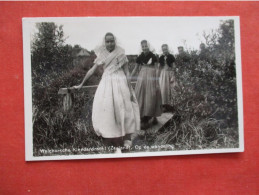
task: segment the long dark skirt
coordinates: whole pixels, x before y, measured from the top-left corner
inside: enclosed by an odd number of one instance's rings
[[[159,83],[159,78],[157,78],[156,73],[156,69],[154,68],[143,66],[139,74],[137,81],[135,90],[136,94],[136,98],[137,98],[140,110],[140,117],[142,118],[146,116],[152,117],[156,117],[161,115],[162,112],[161,108],[162,100],[160,88]]]
[[[173,72],[169,70],[162,70],[160,74],[160,78],[159,81],[162,97],[162,104],[165,105],[170,105],[171,103],[172,96],[171,91],[171,85],[170,80],[171,80],[173,76]]]

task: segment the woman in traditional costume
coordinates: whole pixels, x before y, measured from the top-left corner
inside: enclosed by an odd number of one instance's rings
[[[102,78],[98,86],[94,97],[92,115],[93,128],[98,136],[102,136],[107,144],[116,148],[116,153],[121,153],[121,146],[130,147],[131,145],[131,135],[140,129],[140,119],[138,103],[137,102],[134,91],[131,86],[130,82],[128,66],[128,60],[123,49],[116,44],[115,36],[111,33],[107,33],[104,38],[104,44],[96,49],[94,50],[97,57],[94,62],[94,66],[88,71],[81,84],[74,88],[81,88],[86,81],[94,74],[98,67],[103,67],[104,71]]]
[[[159,81],[162,97],[162,101],[163,111],[166,111],[167,106],[171,104],[172,94],[172,90],[171,83],[175,83],[175,79],[173,71],[173,67],[175,63],[175,59],[173,55],[169,52],[168,46],[167,44],[163,44],[162,46],[162,50],[163,54],[160,56],[159,61],[159,66],[161,71],[160,74]]]
[[[135,90],[140,110],[141,124],[141,128],[144,129],[148,128],[150,125],[158,123],[156,117],[160,116],[162,112],[161,109],[161,93],[158,80],[159,78],[159,73],[157,67],[157,58],[155,54],[150,51],[150,47],[149,43],[144,39],[141,43],[142,53],[137,57],[136,61],[136,65],[132,73],[132,77],[134,76],[138,68],[142,68],[141,69],[138,76],[136,85]]]

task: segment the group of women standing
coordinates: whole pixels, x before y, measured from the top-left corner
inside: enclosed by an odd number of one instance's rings
[[[163,112],[162,105],[166,104],[170,104],[170,98],[171,94],[170,83],[174,81],[172,67],[175,60],[173,55],[169,53],[167,44],[162,45],[163,54],[158,60],[155,54],[150,51],[149,43],[145,40],[141,41],[142,53],[136,58],[136,66],[130,75],[128,65],[128,60],[123,49],[117,45],[115,36],[111,33],[106,33],[103,44],[95,50],[96,57],[93,67],[88,71],[80,85],[74,87],[80,89],[83,85],[95,72],[99,67],[103,67],[104,72],[95,94],[94,98],[92,114],[92,120],[94,129],[97,135],[102,136],[105,143],[109,146],[114,147],[115,153],[120,153],[123,146],[126,148],[130,147],[132,143],[131,139],[131,135],[141,129],[145,129],[149,126],[157,123],[156,117],[160,116]],[[131,85],[131,79],[136,73],[137,69],[140,69],[135,89],[135,92]]]

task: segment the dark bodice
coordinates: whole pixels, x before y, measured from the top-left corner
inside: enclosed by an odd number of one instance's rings
[[[157,62],[157,58],[156,55],[151,52],[147,53],[149,54],[144,54],[144,52],[143,52],[137,57],[136,62],[140,65],[145,65],[150,61],[148,60],[152,59],[152,63],[149,65],[147,66],[152,66]]]
[[[163,66],[166,64],[170,67],[172,67],[172,65],[175,61],[175,57],[171,54],[169,54],[165,56],[165,55],[160,56],[159,61],[160,65]]]

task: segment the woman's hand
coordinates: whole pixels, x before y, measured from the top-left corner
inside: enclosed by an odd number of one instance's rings
[[[135,102],[135,98],[133,94],[134,93],[131,93],[130,100],[133,102]]]
[[[177,82],[175,80],[173,83],[173,88],[178,88],[179,86]]]
[[[73,88],[78,89],[78,90],[82,88],[82,84],[75,86],[73,86]]]
[[[175,85],[176,81],[174,74],[172,72],[171,76],[170,83],[174,83]]]
[[[134,96],[134,92],[132,87],[130,86],[129,85],[130,95],[130,99],[132,102],[136,102],[136,100]]]
[[[96,63],[98,65],[96,66],[101,66],[105,65],[105,62],[104,61],[100,61]]]

